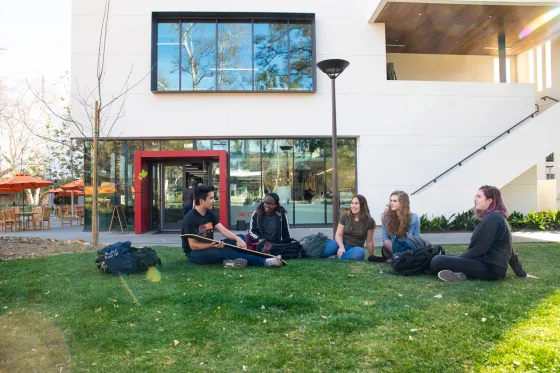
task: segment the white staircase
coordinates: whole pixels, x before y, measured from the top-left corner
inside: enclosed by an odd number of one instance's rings
[[[560,145],[560,104],[556,104],[543,113],[532,119],[528,120],[494,142],[486,148],[462,163],[462,166],[455,168],[411,197],[411,203],[415,211],[429,211],[436,215],[444,215],[449,216],[454,213],[465,211],[473,207],[473,199],[479,187],[483,185],[492,185],[501,188],[536,164],[541,162]]]

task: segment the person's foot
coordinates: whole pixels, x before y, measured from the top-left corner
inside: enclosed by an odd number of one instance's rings
[[[237,268],[246,267],[248,266],[248,262],[246,259],[242,258],[236,258],[238,259],[230,260],[224,260],[223,263],[224,268]]]
[[[279,255],[273,258],[267,258],[265,261],[265,266],[269,266],[278,267],[282,266],[283,264],[282,260],[281,255]]]
[[[467,276],[464,273],[460,272],[454,272],[450,270],[441,270],[443,271],[439,271],[438,276],[439,279],[445,282],[451,282],[462,281],[467,280]]]
[[[370,262],[385,263],[386,261],[387,260],[382,257],[374,256],[375,255],[371,255],[366,259]]]

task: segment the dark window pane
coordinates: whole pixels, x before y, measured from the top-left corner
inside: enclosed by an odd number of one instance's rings
[[[216,90],[216,84],[215,70],[216,62],[216,24],[214,23],[183,23],[181,34],[181,90],[206,91]]]
[[[179,57],[179,23],[158,23],[157,57],[157,91],[179,90],[179,75],[178,71]]]
[[[254,77],[255,79],[255,90],[288,90],[288,71],[287,67],[288,51],[288,27],[287,23],[271,23],[269,24],[254,24],[254,43],[255,65]]]
[[[220,23],[218,27],[218,90],[252,90],[252,25],[240,23]]]
[[[313,90],[313,85],[312,46],[312,24],[290,24],[290,90]]]

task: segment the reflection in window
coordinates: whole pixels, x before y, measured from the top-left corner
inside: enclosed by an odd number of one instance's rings
[[[263,190],[264,194],[272,192],[279,194],[281,204],[290,204],[292,201],[292,179],[293,169],[292,165],[293,157],[293,147],[290,143],[291,140],[277,140],[267,139],[262,141],[262,159],[263,181]]]
[[[220,23],[218,26],[218,48],[219,52],[218,59],[218,90],[252,90],[252,25],[239,23]]]
[[[313,79],[312,75],[313,71],[312,48],[312,28],[311,24],[290,24],[290,88],[298,90],[313,90]]]
[[[294,152],[294,181],[293,179],[294,191],[293,195],[294,201],[295,219],[292,223],[299,224],[324,224],[326,211],[326,177],[331,174],[325,172],[325,158],[324,139],[300,139],[295,141]]]
[[[254,38],[255,68],[254,72],[255,84],[255,90],[286,90],[288,87],[288,26],[286,22],[283,23],[254,24]]]
[[[230,193],[231,217],[230,221],[234,224],[239,220],[248,222],[252,213],[263,198],[263,194],[261,186],[261,164],[260,160],[261,144],[261,140],[231,140],[230,147]]]
[[[179,23],[159,23],[158,26],[157,53],[157,90],[160,91],[179,90],[179,77],[177,73],[179,60]]]
[[[204,91],[216,89],[215,67],[216,61],[216,40],[215,38],[216,26],[215,22],[211,23],[182,23],[181,34],[181,90],[194,91],[202,90]]]
[[[298,19],[290,20],[288,15],[279,15],[277,19],[267,21],[262,18],[231,21],[229,17],[214,19],[204,17],[205,21],[197,21],[205,15],[193,15],[193,19],[184,19],[172,21],[157,21],[157,44],[155,60],[157,61],[157,77],[154,89],[158,91],[263,91],[267,90],[298,91],[310,91],[314,90],[313,77],[315,70],[313,63],[313,15],[305,15]]]
[[[168,141],[161,141],[161,150],[192,150],[193,148],[193,141],[191,140],[170,140]]]
[[[338,161],[338,177],[340,204],[340,211],[345,212],[349,209],[352,197],[356,192],[356,161],[355,156],[356,144],[354,139],[338,139],[337,147]],[[324,141],[327,155],[326,162],[326,167],[327,205],[327,224],[332,223],[332,195],[334,192],[332,188],[332,140],[328,139]]]

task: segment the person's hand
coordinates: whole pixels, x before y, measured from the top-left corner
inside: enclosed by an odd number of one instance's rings
[[[241,238],[237,237],[236,242],[237,246],[243,248],[247,248],[246,244]]]
[[[529,274],[528,274],[524,277],[527,279],[538,279],[537,277]]]
[[[212,242],[211,244],[211,248],[223,248],[225,245],[226,244],[222,241],[215,241],[217,242]]]
[[[343,254],[344,254],[346,250],[342,247],[338,249],[337,254],[337,256],[340,260]]]

